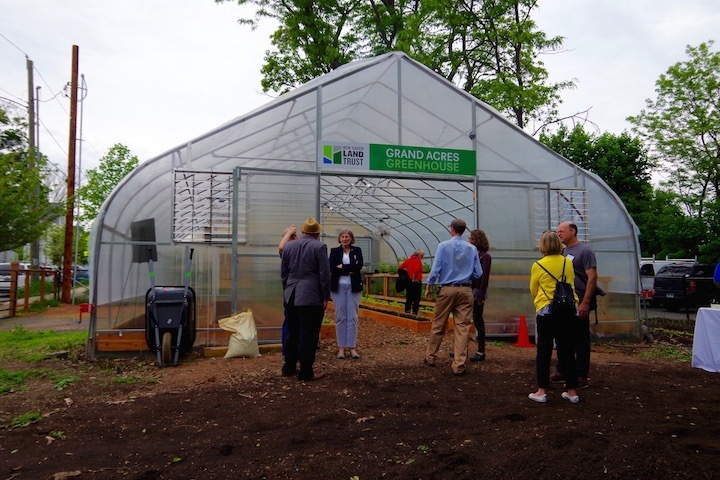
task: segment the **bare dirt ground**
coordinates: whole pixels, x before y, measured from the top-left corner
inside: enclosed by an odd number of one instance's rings
[[[488,348],[487,362],[471,363],[465,377],[453,377],[449,361],[432,368],[421,366],[427,336],[361,319],[359,346],[361,360],[337,360],[332,340],[322,340],[315,367],[328,375],[315,383],[280,376],[280,353],[266,354],[256,359],[204,358],[194,352],[184,358],[178,367],[157,369],[151,356],[103,358],[91,364],[75,354],[66,359],[2,366],[7,370],[35,368],[80,378],[66,389],[56,390],[48,375],[30,381],[23,390],[0,397],[0,425],[30,410],[43,413],[43,419],[26,427],[0,429],[0,470],[2,479],[361,479],[539,479],[562,478],[599,479],[720,479],[720,376],[666,359],[646,358],[652,346],[594,344],[591,388],[580,391],[581,403],[574,405],[560,399],[561,386],[552,390],[547,404],[535,404],[526,395],[535,390],[534,349],[493,342]],[[451,338],[447,334],[443,349],[447,352]]]

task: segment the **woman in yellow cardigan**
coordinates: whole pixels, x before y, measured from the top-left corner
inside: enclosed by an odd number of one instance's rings
[[[575,372],[575,349],[574,340],[579,323],[577,314],[562,315],[550,312],[550,306],[556,287],[556,282],[564,273],[567,283],[574,286],[574,273],[572,261],[562,255],[563,245],[557,234],[551,231],[544,231],[540,238],[539,249],[544,256],[532,265],[530,281],[530,291],[534,299],[536,314],[536,372],[538,387],[537,391],[528,395],[531,400],[540,403],[547,403],[546,391],[550,386],[550,368],[553,346],[555,342],[562,371]],[[571,374],[566,380],[567,391],[560,396],[572,403],[578,403],[577,386],[577,378]],[[574,292],[576,306],[578,302],[577,296]]]

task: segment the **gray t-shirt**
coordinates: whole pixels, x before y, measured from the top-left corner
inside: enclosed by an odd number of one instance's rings
[[[574,287],[579,300],[582,301],[585,293],[588,277],[586,271],[593,268],[597,268],[596,257],[591,248],[583,242],[579,242],[571,247],[564,247],[563,255],[571,259],[573,263],[575,278]]]

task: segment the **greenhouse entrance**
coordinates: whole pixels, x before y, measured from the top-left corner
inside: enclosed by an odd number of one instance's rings
[[[267,281],[277,283],[277,246],[283,229],[290,224],[300,225],[308,216],[317,217],[324,228],[322,238],[330,247],[335,246],[337,233],[344,228],[352,229],[366,257],[366,273],[377,271],[382,258],[395,260],[407,256],[417,248],[423,248],[431,259],[438,243],[448,238],[447,225],[456,217],[464,218],[472,226],[476,224],[477,214],[474,199],[478,196],[476,179],[462,178],[449,179],[445,176],[383,176],[295,172],[259,169],[238,168],[231,172],[208,172],[185,170],[174,170],[172,239],[175,244],[198,244],[230,247],[233,260],[229,262],[230,311],[237,312],[246,289],[243,285],[243,269],[263,258],[271,258],[276,267]]]
[[[297,172],[244,168],[238,168],[231,172],[211,172],[175,170],[172,236],[175,244],[199,244],[224,250],[214,276],[200,289],[210,289],[214,311],[207,312],[212,320],[249,308],[262,313],[258,328],[265,331],[267,343],[278,339],[282,316],[277,247],[283,229],[290,224],[300,225],[308,216],[317,217],[323,226],[322,240],[332,247],[337,244],[337,234],[344,228],[351,228],[364,254],[366,274],[378,272],[384,263],[392,266],[419,247],[426,251],[425,261],[431,263],[438,244],[450,237],[446,226],[456,217],[465,218],[470,228],[481,227],[491,236],[501,224],[512,233],[493,245],[493,258],[522,271],[537,258],[536,241],[542,231],[556,224],[559,218],[587,217],[584,190],[555,190],[546,184],[526,182],[479,182],[476,178],[423,175],[361,175],[345,173]],[[515,334],[519,315],[525,311],[520,305],[527,303],[532,314],[526,275],[502,275],[496,271],[493,276],[493,290],[499,297],[487,313],[489,334]]]

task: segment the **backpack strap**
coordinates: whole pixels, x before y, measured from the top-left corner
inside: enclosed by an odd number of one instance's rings
[[[560,280],[553,275],[541,264],[537,261],[534,263],[536,263],[557,282],[563,281],[564,282],[566,281],[566,277],[564,273],[565,268],[567,259],[566,257],[563,257],[563,266],[562,271],[560,276]]]
[[[543,266],[537,261],[534,263],[536,263],[549,275],[557,282],[558,280]],[[547,294],[538,281],[538,285],[541,290],[548,300],[552,301],[552,300]]]
[[[541,264],[537,261],[534,263],[536,263],[549,275],[557,282],[560,281],[551,273]],[[563,275],[564,273],[564,264],[563,266]]]
[[[539,263],[539,261],[534,262],[536,263],[549,275],[558,283],[561,281],[549,272],[543,265]],[[560,278],[561,278],[564,283],[566,279],[564,273],[567,258],[563,256],[563,267]],[[545,291],[544,290],[541,285],[537,284],[543,292],[547,299],[552,301]]]

